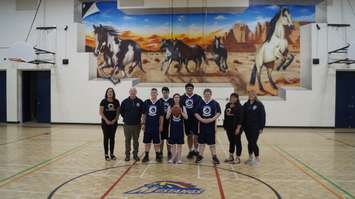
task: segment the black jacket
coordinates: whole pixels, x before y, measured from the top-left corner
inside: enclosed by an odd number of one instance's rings
[[[243,108],[241,104],[235,104],[234,107],[231,107],[231,103],[227,103],[224,112],[224,117],[223,126],[225,130],[230,131],[235,131],[238,125],[242,124],[243,120]]]
[[[256,100],[252,105],[249,100],[243,105],[244,114],[243,127],[243,129],[248,130],[260,130],[264,128],[265,126],[266,116],[264,106],[260,101]]]
[[[124,124],[131,125],[139,125],[141,121],[141,117],[143,113],[144,109],[143,101],[137,97],[132,100],[130,97],[129,97],[122,101],[120,112],[123,119]]]

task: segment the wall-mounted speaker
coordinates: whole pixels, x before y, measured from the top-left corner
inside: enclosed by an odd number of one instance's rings
[[[63,59],[62,62],[63,65],[68,65],[69,63],[69,59]]]
[[[320,61],[319,58],[314,58],[313,57],[312,62],[314,65],[318,65]]]

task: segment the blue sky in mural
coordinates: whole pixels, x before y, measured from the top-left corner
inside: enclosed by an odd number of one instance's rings
[[[191,14],[176,14],[172,17],[170,14],[152,15],[126,15],[118,9],[116,2],[98,2],[97,6],[101,12],[89,16],[85,18],[84,23],[87,25],[88,31],[92,31],[92,24],[100,24],[109,25],[114,27],[121,31],[129,30],[136,33],[143,34],[169,34],[172,28],[174,33],[201,33],[204,29],[204,23],[206,33],[212,32],[218,30],[228,31],[235,23],[246,23],[253,32],[258,21],[259,22],[269,21],[278,11],[280,7],[273,5],[257,5],[251,6],[242,13],[209,13],[206,15],[205,13]],[[313,6],[288,5],[287,8],[289,9],[294,21],[314,21],[315,15],[315,7]]]

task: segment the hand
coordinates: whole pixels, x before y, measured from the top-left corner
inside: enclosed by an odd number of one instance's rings
[[[163,126],[161,124],[159,127],[159,132],[161,133],[163,130]]]
[[[144,130],[145,128],[145,124],[141,124],[141,129]]]
[[[208,120],[209,119],[202,119],[201,122],[205,124],[209,123]]]
[[[241,132],[240,131],[240,127],[237,127],[235,131],[235,135],[239,135]]]
[[[104,120],[107,125],[111,125],[111,122],[107,119]]]
[[[263,129],[260,129],[259,132],[259,134],[262,134],[263,133]]]

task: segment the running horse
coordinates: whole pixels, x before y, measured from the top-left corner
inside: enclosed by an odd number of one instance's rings
[[[271,76],[276,60],[281,60],[280,64],[277,66],[277,70],[283,69],[284,70],[290,65],[294,58],[294,56],[288,52],[288,42],[285,36],[285,26],[288,26],[289,28],[293,28],[293,23],[291,19],[291,16],[287,8],[282,8],[272,19],[269,26],[267,34],[266,39],[259,49],[257,50],[255,59],[255,63],[252,70],[250,81],[250,85],[255,85],[256,79],[258,79],[259,89],[264,92],[266,92],[262,84],[261,80],[261,76],[262,68],[266,67],[267,71],[268,79],[273,88],[277,90],[277,87]]]
[[[214,56],[214,60],[218,67],[221,72],[226,72],[228,68],[227,61],[228,53],[224,46],[221,42],[221,37],[216,37],[216,35],[213,41],[212,50]]]
[[[161,71],[164,71],[164,74],[167,74],[169,70],[170,66],[173,61],[177,61],[181,66],[182,62],[182,61],[179,55],[179,52],[174,47],[174,43],[172,39],[162,39],[161,42],[160,48],[161,50],[165,50],[165,58],[162,62],[161,67]],[[180,67],[179,72],[181,69]],[[164,68],[165,65],[165,70]],[[167,62],[167,66],[166,64]]]
[[[96,47],[93,53],[97,56],[102,52],[105,64],[102,68],[109,67],[113,67],[113,72],[111,75],[110,80],[115,84],[121,81],[115,76],[121,72],[123,73],[123,77],[127,77],[127,74],[125,70],[125,67],[130,64],[128,72],[130,74],[134,69],[137,65],[141,70],[143,72],[145,72],[142,66],[141,55],[141,49],[135,41],[131,40],[122,40],[118,38],[118,32],[113,28],[109,26],[102,26],[101,24],[98,26],[93,25],[96,42]]]

